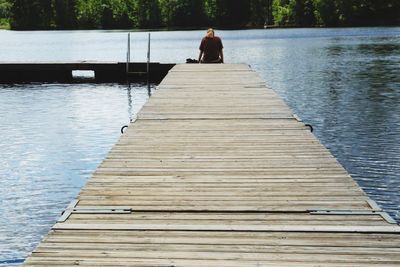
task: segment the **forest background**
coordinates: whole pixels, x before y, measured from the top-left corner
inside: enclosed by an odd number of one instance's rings
[[[82,29],[192,29],[208,27],[231,29],[256,28],[268,26],[303,27],[324,26],[328,27],[357,26],[391,26],[400,25],[400,0],[0,0],[0,27],[15,30]]]

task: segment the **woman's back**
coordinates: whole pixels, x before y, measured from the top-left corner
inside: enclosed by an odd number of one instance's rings
[[[200,49],[199,62],[204,63],[223,63],[223,51],[222,53],[223,47],[222,42],[220,38],[214,35],[214,30],[210,28],[209,30],[208,28],[207,34],[202,40],[199,49]]]

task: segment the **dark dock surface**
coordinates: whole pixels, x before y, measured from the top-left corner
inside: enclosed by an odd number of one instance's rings
[[[77,70],[90,71],[94,71],[94,82],[113,82],[142,81],[159,82],[165,77],[168,72],[175,64],[157,63],[153,62],[149,64],[149,75],[147,75],[147,63],[129,63],[129,73],[127,73],[127,62],[109,62],[87,61],[80,61],[78,62],[0,62],[0,83],[42,82],[62,82],[66,83],[75,81],[72,72]]]

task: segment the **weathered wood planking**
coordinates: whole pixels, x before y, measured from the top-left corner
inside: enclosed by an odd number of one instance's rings
[[[25,266],[285,266],[400,266],[400,227],[386,221],[380,210],[357,185],[327,149],[323,147],[304,124],[296,119],[285,103],[246,65],[234,64],[209,65],[187,64],[174,67],[125,133],[93,175],[78,197],[77,212],[72,212],[66,221],[57,223],[43,241],[26,261]],[[126,214],[104,213],[95,210],[101,208],[116,208],[121,206],[131,208],[133,212]],[[327,215],[315,214],[315,210],[329,210]],[[334,210],[346,213],[336,216]]]

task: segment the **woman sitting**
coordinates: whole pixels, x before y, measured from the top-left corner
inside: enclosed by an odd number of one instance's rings
[[[223,47],[221,39],[215,35],[214,31],[211,27],[207,32],[206,36],[202,39],[199,49],[200,49],[199,60],[200,63],[224,63],[223,51]]]

